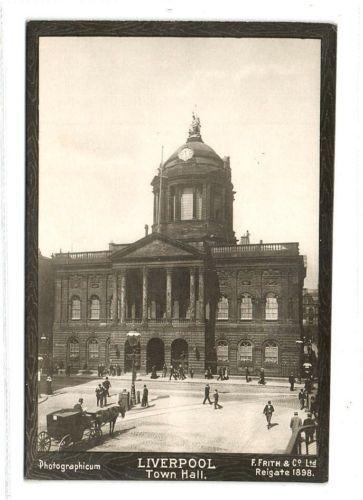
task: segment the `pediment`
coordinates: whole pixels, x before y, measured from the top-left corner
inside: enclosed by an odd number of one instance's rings
[[[135,243],[128,246],[128,247],[117,252],[112,257],[113,262],[119,262],[125,260],[144,260],[167,259],[202,258],[203,254],[196,249],[188,245],[175,241],[167,239],[158,235],[152,235],[142,239]]]

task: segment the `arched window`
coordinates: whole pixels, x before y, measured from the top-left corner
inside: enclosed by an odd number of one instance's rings
[[[227,297],[222,296],[219,301],[218,303],[217,314],[217,320],[228,320],[229,316],[229,302]]]
[[[78,359],[79,357],[79,343],[77,339],[73,338],[69,340],[68,345],[68,349],[69,357],[71,360]]]
[[[90,299],[90,319],[93,320],[99,320],[100,318],[100,301],[98,297],[96,296],[92,296]]]
[[[78,296],[74,296],[71,300],[71,319],[74,320],[80,320],[81,318],[81,302],[79,297]]]
[[[241,341],[238,346],[238,361],[242,363],[243,364],[247,363],[252,362],[253,357],[253,353],[252,348],[253,350],[252,343],[249,341]]]
[[[227,341],[223,340],[219,340],[218,342],[217,340],[216,350],[217,358],[217,362],[225,362],[229,360],[228,349],[228,345]]]
[[[270,293],[266,296],[265,315],[265,319],[271,321],[278,320],[278,303],[277,298],[274,294]]]
[[[278,346],[276,342],[272,341],[268,341],[265,345],[264,352],[264,362],[270,364],[277,365],[278,363]]]
[[[251,297],[247,294],[243,294],[241,298],[240,309],[240,319],[243,320],[252,320],[253,316],[252,301]]]
[[[193,218],[193,200],[194,196],[193,189],[192,187],[186,187],[181,190],[180,212],[180,216],[181,220],[192,220]]]
[[[92,339],[88,341],[88,356],[89,360],[95,359],[99,357],[99,347],[97,339]]]

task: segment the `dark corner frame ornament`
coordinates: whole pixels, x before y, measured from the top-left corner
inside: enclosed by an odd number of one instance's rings
[[[37,320],[38,302],[38,186],[39,178],[38,161],[39,117],[38,113],[39,95],[39,37],[44,36],[54,37],[58,36],[159,37],[293,38],[321,39],[321,93],[320,116],[320,205],[319,294],[320,308],[319,315],[320,395],[319,406],[325,410],[321,415],[318,440],[320,444],[319,454],[320,466],[314,481],[326,481],[328,477],[329,397],[330,383],[330,345],[332,253],[332,242],[335,116],[336,65],[336,47],[337,29],[335,25],[319,23],[244,22],[116,21],[29,21],[26,28],[26,173],[25,284],[25,435],[24,473],[26,478],[65,479],[138,479],[135,453],[67,453],[63,461],[85,460],[89,463],[102,462],[102,474],[96,473],[91,476],[82,470],[72,476],[56,470],[50,475],[41,473],[37,467],[37,401],[38,397],[37,378],[38,350]],[[223,454],[211,454],[217,466],[215,471],[210,474],[210,480],[257,480],[248,469],[248,459],[247,455]]]

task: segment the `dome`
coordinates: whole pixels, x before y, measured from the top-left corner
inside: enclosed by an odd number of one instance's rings
[[[170,170],[173,167],[179,167],[175,170],[185,169],[183,167],[189,168],[194,165],[204,170],[203,166],[223,168],[224,163],[220,156],[209,146],[203,142],[200,131],[200,120],[193,112],[193,119],[189,131],[189,136],[186,142],[179,147],[168,159],[164,164],[165,173],[171,174]]]

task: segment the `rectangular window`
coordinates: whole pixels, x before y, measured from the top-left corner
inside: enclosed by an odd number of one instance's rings
[[[278,347],[276,346],[266,346],[265,349],[265,362],[268,363],[274,364],[278,364]]]
[[[265,320],[278,320],[278,303],[276,298],[274,297],[267,297],[266,302]]]
[[[89,345],[89,358],[92,359],[98,358],[98,343],[96,342],[90,342]]]
[[[78,358],[79,354],[79,345],[80,344],[71,342],[69,345],[69,355],[71,359],[73,359]]]
[[[250,297],[242,297],[241,302],[241,314],[240,319],[243,320],[252,320],[252,301]]]
[[[228,320],[229,316],[229,310],[228,299],[224,297],[219,301],[218,305],[217,316],[218,321],[219,320]]]
[[[74,299],[72,303],[71,315],[71,319],[74,320],[80,320],[81,318],[81,305],[80,300],[76,299]]]
[[[201,220],[202,218],[202,192],[201,188],[197,188],[196,193],[196,218],[197,220]]]
[[[252,345],[246,344],[242,345],[240,345],[238,349],[239,354],[239,358],[241,362],[252,361]]]
[[[182,192],[181,199],[181,220],[192,220],[193,218],[193,189],[191,188],[184,188]]]

